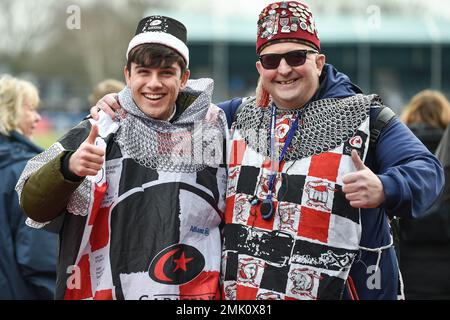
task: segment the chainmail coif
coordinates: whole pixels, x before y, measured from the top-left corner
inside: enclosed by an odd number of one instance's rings
[[[340,99],[331,98],[315,101],[304,107],[299,127],[294,136],[290,148],[285,157],[285,161],[292,161],[331,151],[356,134],[357,129],[369,116],[370,107],[383,104],[377,95],[368,96],[359,94],[348,98]],[[254,100],[244,107],[232,127],[238,129],[248,146],[262,155],[270,157],[270,136],[269,131],[271,119],[271,108],[258,108]],[[277,110],[277,117],[288,114],[298,114],[300,109],[295,110]]]
[[[218,118],[212,121],[207,116],[211,102],[213,87],[213,80],[209,79],[189,80],[187,86],[181,95],[190,95],[195,99],[175,121],[171,122],[153,119],[145,115],[136,105],[133,100],[131,90],[127,87],[119,93],[119,100],[123,110],[120,111],[118,116],[120,127],[115,139],[121,148],[133,159],[141,165],[151,169],[175,172],[193,172],[200,171],[207,167],[218,167],[221,163],[223,158],[222,153],[223,139],[225,135],[224,131],[227,127],[226,118],[222,110],[218,110]],[[178,104],[178,108],[186,108]]]

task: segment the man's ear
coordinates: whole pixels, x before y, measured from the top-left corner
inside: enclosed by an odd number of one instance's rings
[[[184,89],[186,86],[190,76],[190,71],[188,68],[184,73],[181,78],[181,82],[180,89]]]
[[[262,72],[264,68],[263,67],[260,61],[257,61],[256,64],[256,68],[260,76],[262,75]]]
[[[130,87],[130,72],[127,67],[126,65],[124,68],[124,76],[127,86]]]
[[[316,58],[316,67],[318,71],[318,75],[321,76],[323,68],[324,68],[326,61],[326,56],[323,54],[318,54]]]

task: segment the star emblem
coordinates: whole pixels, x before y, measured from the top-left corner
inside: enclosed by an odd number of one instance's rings
[[[179,259],[174,259],[175,265],[176,263],[176,268],[172,271],[174,272],[180,269],[187,271],[187,269],[186,264],[192,260],[194,259],[192,258],[187,258],[185,257],[185,253],[183,252]]]

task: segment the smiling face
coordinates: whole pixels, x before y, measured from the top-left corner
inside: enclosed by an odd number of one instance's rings
[[[174,110],[179,91],[185,88],[189,75],[189,70],[182,75],[180,66],[175,62],[171,65],[163,65],[159,67],[147,67],[132,63],[130,72],[125,67],[125,76],[128,87],[131,89],[134,101],[141,111],[145,113],[149,117],[160,120],[166,120],[170,117]]]
[[[295,67],[290,66],[285,59],[281,59],[279,66],[275,69],[265,69],[259,61],[255,64],[260,75],[262,84],[265,90],[271,94],[273,100],[278,107],[284,109],[291,109],[303,107],[314,95],[319,87],[319,78],[325,63],[325,56],[321,54],[308,54],[306,58],[305,64]],[[259,55],[270,54],[281,54],[296,50],[311,50],[313,48],[301,43],[287,42],[283,42],[270,45],[264,48]]]
[[[176,101],[180,90],[184,89],[191,73],[186,68],[185,60],[174,50],[165,46],[157,44],[143,44],[133,49],[129,55],[129,59],[124,71],[127,86],[131,89],[134,101],[141,111],[145,113],[149,117],[160,120],[168,120],[174,111]]]

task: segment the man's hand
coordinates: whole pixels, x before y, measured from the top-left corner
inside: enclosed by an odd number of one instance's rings
[[[99,118],[98,113],[101,109],[102,110],[107,114],[114,120],[115,116],[114,112],[117,110],[121,109],[121,107],[118,101],[118,94],[116,93],[112,93],[106,95],[101,99],[97,102],[97,104],[90,109],[90,114],[94,120],[98,120]]]
[[[105,152],[104,149],[95,145],[95,141],[98,134],[98,126],[95,124],[93,124],[89,135],[87,138],[70,158],[69,161],[69,170],[73,173],[80,177],[95,176],[102,167],[104,160],[104,156]]]
[[[385,198],[383,186],[381,180],[367,167],[364,164],[360,158],[356,150],[352,150],[352,159],[357,171],[357,172],[350,173],[344,176],[343,181],[344,185],[342,190],[346,195],[346,199],[350,201],[350,205],[355,208],[377,208],[384,202]]]

